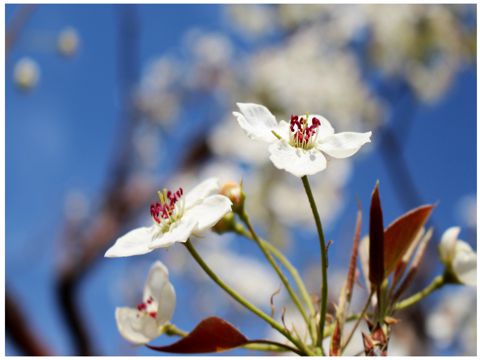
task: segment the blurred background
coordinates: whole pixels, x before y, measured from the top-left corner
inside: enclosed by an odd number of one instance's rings
[[[379,178],[385,225],[409,209],[425,203],[438,203],[428,224],[436,230],[420,273],[410,292],[420,289],[442,270],[437,253],[438,239],[448,226],[462,226],[461,238],[476,247],[476,5],[72,5],[6,5],[6,354],[101,355],[156,355],[145,347],[133,347],[120,337],[115,325],[114,308],[139,304],[147,271],[156,258],[167,264],[178,296],[173,322],[188,331],[205,316],[222,316],[251,338],[276,337],[264,323],[240,308],[206,278],[181,245],[132,258],[106,259],[102,255],[120,234],[150,221],[149,208],[158,188],[183,186],[187,190],[208,176],[217,176],[223,181],[244,179],[248,208],[261,234],[283,249],[298,267],[312,293],[320,292],[319,248],[308,204],[299,179],[272,166],[262,145],[248,139],[231,115],[237,101],[263,103],[280,119],[304,112],[323,114],[338,131],[373,131],[372,141],[354,158],[331,162],[327,170],[310,178],[328,239],[334,240],[329,250],[330,303],[336,302],[346,274],[358,201],[367,210],[374,183]],[[476,355],[476,289],[452,286],[442,289],[415,308],[400,314],[401,322],[395,326],[389,354],[406,355]],[[287,300],[286,292],[253,243],[237,236],[212,234],[195,242],[207,262],[234,288],[268,312],[271,294],[281,289],[274,299],[277,315],[285,304],[287,324],[298,324],[299,317]],[[358,285],[353,293],[353,311],[363,304],[367,292]],[[359,339],[351,344],[351,354],[361,350]],[[164,335],[154,343],[165,344],[175,340]],[[368,215],[364,216],[362,234],[368,233]],[[227,354],[250,354],[240,349]]]

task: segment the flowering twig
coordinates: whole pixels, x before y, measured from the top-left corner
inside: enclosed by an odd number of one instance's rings
[[[328,295],[327,262],[327,250],[324,235],[320,218],[307,176],[303,176],[302,180],[314,217],[319,239],[320,243],[321,254],[322,274],[322,278],[320,318],[319,326],[318,331],[317,344],[320,348],[324,355],[323,344],[322,346],[324,332],[326,312],[327,308]]]
[[[308,328],[311,336],[313,340],[313,330],[310,324],[310,320],[305,311],[297,295],[292,288],[288,280],[269,252],[264,245],[265,241],[262,242],[256,233],[250,221],[248,214],[243,210],[239,215],[247,227],[253,239],[257,244],[266,258],[273,268],[281,280],[288,292],[293,301],[303,317]]]
[[[199,265],[214,282],[218,285],[233,298],[242,305],[256,315],[268,323],[272,327],[282,334],[296,346],[302,350],[302,354],[308,354],[309,352],[303,344],[299,340],[295,338],[280,324],[268,315],[249,302],[226,284],[210,269],[195,249],[189,239],[185,244],[187,249]]]
[[[446,279],[444,275],[439,275],[434,278],[430,284],[422,290],[415,294],[402,301],[397,303],[394,308],[396,310],[401,310],[406,308],[418,302],[426,297],[436,290],[443,286],[447,283]]]

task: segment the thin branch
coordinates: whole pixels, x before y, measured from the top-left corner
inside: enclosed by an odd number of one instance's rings
[[[28,20],[35,9],[37,5],[29,4],[24,5],[17,5],[19,6],[18,10],[14,14],[12,19],[7,27],[5,35],[5,58],[8,56],[13,46],[19,37],[25,26]]]
[[[15,344],[20,352],[28,356],[50,356],[52,355],[48,349],[33,331],[32,329],[32,325],[27,322],[24,314],[22,313],[20,304],[12,296],[6,288],[5,293],[5,328],[6,334]]]

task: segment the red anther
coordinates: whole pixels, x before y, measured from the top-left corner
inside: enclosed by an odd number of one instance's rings
[[[138,304],[137,306],[137,310],[140,311],[145,311],[147,306],[146,305],[146,304],[142,302],[143,303]]]
[[[146,303],[150,305],[151,303],[152,305],[153,299],[151,296],[147,299]]]
[[[160,223],[160,219],[158,218],[159,212],[160,214],[159,208],[159,204],[157,203],[156,205],[152,204],[151,203],[150,209],[150,213],[155,222]]]
[[[157,315],[157,312],[153,311],[151,312],[149,312],[148,315],[153,318],[155,319]]]
[[[312,126],[314,126],[314,128],[315,128],[321,125],[321,123],[319,119],[315,117],[312,120]]]

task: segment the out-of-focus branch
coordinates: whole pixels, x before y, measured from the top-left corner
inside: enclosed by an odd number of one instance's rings
[[[104,196],[98,213],[94,215],[92,222],[74,241],[81,246],[78,254],[72,258],[60,272],[57,281],[57,296],[68,326],[74,338],[75,353],[79,355],[90,355],[94,352],[91,346],[87,329],[80,310],[75,302],[78,285],[108,244],[120,230],[122,225],[137,211],[140,205],[144,203],[146,194],[140,190],[128,195],[126,187],[130,170],[132,147],[132,131],[139,118],[138,111],[134,105],[133,90],[138,80],[138,23],[136,10],[135,6],[121,6],[119,10],[119,81],[122,103],[123,128],[117,144],[108,182],[103,192]],[[72,234],[67,232],[64,237],[68,239]]]
[[[16,40],[17,40],[25,25],[28,19],[37,5],[27,4],[25,5],[17,5],[19,6],[18,10],[14,14],[12,19],[7,27],[5,37],[5,57],[7,57]]]
[[[90,223],[80,230],[67,224],[63,238],[64,242],[81,246],[72,255],[59,271],[56,290],[61,312],[63,313],[74,340],[75,353],[81,355],[89,355],[95,353],[91,345],[85,318],[81,313],[81,309],[76,302],[78,287],[82,280],[94,266],[98,260],[102,258],[107,247],[120,233],[125,225],[134,218],[145,205],[156,190],[152,185],[140,184],[129,181],[132,174],[133,160],[132,134],[140,119],[140,114],[133,97],[133,91],[138,83],[139,67],[138,57],[139,51],[137,14],[134,6],[121,6],[119,10],[119,69],[120,93],[123,106],[122,113],[122,125],[116,143],[118,147],[115,149],[108,175],[108,180],[102,193],[101,205],[97,213],[93,214]],[[207,158],[211,155],[205,145],[205,134],[201,134],[197,139],[193,139],[193,143],[188,152],[178,163],[179,167]]]
[[[5,326],[6,334],[15,344],[20,352],[28,356],[47,356],[51,354],[47,347],[42,342],[33,332],[32,327],[26,320],[24,315],[21,310],[21,307],[17,300],[12,297],[7,288],[5,294]]]

